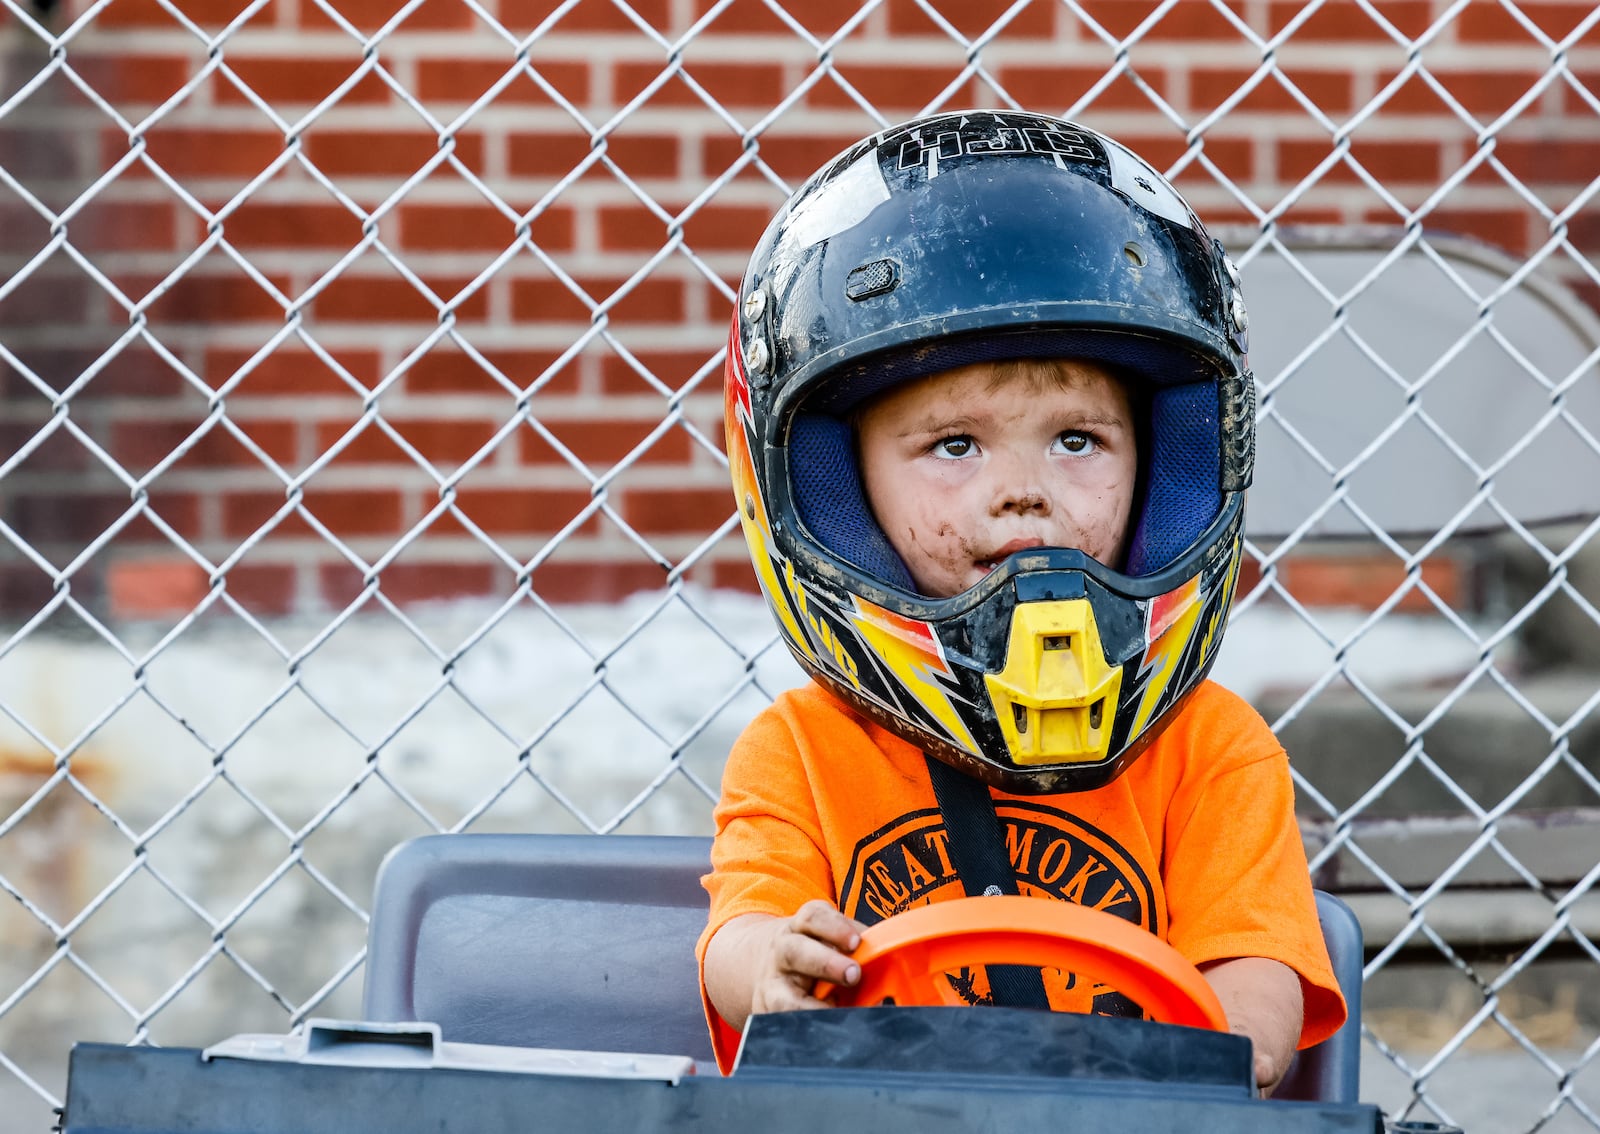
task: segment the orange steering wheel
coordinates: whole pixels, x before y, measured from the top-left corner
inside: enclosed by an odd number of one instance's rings
[[[819,982],[813,994],[821,1000],[831,996],[840,1007],[893,1003],[906,1006],[960,1005],[965,1003],[942,974],[978,963],[1055,967],[1109,984],[1135,1001],[1154,1021],[1227,1031],[1229,1027],[1219,1000],[1197,969],[1172,947],[1144,929],[1104,912],[1061,901],[1015,896],[986,896],[948,900],[910,909],[867,929],[852,957],[861,966],[861,980],[852,988]]]

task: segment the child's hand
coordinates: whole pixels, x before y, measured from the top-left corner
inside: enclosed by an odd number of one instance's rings
[[[788,919],[752,914],[733,919],[713,936],[705,955],[706,988],[718,1012],[737,1031],[751,1014],[821,1008],[828,1005],[810,995],[818,979],[848,987],[860,981],[860,967],[846,955],[857,947],[864,927],[821,899],[809,901]]]
[[[1302,990],[1296,973],[1278,961],[1247,956],[1201,965],[1202,973],[1218,995],[1234,1032],[1252,1039],[1254,1070],[1257,1085],[1263,1095],[1269,1095],[1288,1070],[1301,1029],[1303,1016]]]
[[[811,900],[789,919],[773,919],[760,939],[751,1004],[752,1013],[821,1008],[826,1005],[810,995],[818,979],[849,987],[860,980],[860,966],[845,956],[859,945],[861,931],[865,928],[823,900]]]

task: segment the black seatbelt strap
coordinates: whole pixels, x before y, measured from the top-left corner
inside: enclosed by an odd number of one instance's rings
[[[926,761],[948,838],[949,857],[968,896],[1020,893],[1007,851],[1003,831],[987,785],[928,755]],[[994,1005],[1048,1009],[1049,1005],[1039,968],[1014,965],[988,965],[987,970]]]

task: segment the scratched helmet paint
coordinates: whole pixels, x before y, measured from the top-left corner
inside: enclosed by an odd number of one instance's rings
[[[726,426],[736,500],[758,578],[790,650],[806,670],[838,696],[926,752],[1013,794],[1092,790],[1111,781],[1134,760],[1205,677],[1222,636],[1242,554],[1243,499],[1254,460],[1254,397],[1237,272],[1177,192],[1146,163],[1113,140],[1063,120],[1016,112],[967,112],[926,117],[876,134],[844,152],[801,186],[763,234],[742,284],[726,367]],[[1010,556],[970,590],[942,600],[920,595],[864,499],[849,418],[853,409],[898,383],[973,362],[1034,357],[1080,358],[1098,361],[1136,388],[1140,413],[1140,476],[1124,563],[1103,565],[1079,550],[1037,548]]]

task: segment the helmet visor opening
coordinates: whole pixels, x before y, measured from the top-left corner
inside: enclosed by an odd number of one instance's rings
[[[1014,351],[1025,346],[1061,348],[1065,336],[1014,335],[998,350],[971,341],[952,351],[945,343],[931,350],[886,356],[879,367],[853,367],[851,373],[813,386],[816,393],[791,418],[785,450],[789,482],[798,518],[821,548],[886,588],[922,599],[911,573],[876,520],[863,484],[854,420],[860,408],[898,384],[968,364],[1030,356]],[[1139,578],[1159,573],[1197,542],[1219,517],[1224,499],[1220,486],[1221,432],[1216,374],[1207,367],[1204,382],[1191,377],[1203,363],[1181,351],[1185,366],[1179,382],[1149,380],[1147,371],[1133,372],[1109,362],[1108,356],[1138,354],[1134,351],[1097,350],[1098,357],[1128,388],[1136,419],[1139,461],[1138,482],[1123,541],[1121,561],[1101,563],[1113,573]]]

